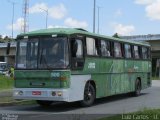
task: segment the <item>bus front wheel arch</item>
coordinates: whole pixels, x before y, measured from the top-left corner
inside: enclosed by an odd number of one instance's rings
[[[85,86],[84,91],[84,97],[82,101],[80,101],[81,105],[81,106],[85,107],[89,107],[90,106],[94,103],[96,96],[96,87],[94,81],[88,81]]]

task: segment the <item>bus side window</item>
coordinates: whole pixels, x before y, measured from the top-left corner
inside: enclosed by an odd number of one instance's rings
[[[78,68],[82,68],[84,63],[84,56],[83,45],[83,41],[79,39],[72,39],[71,42],[71,50],[72,64],[72,68],[75,68],[73,69]]]
[[[133,49],[134,57],[135,59],[139,59],[140,57],[139,47],[138,46],[134,46]]]
[[[144,59],[148,59],[148,51],[146,47],[142,47],[142,58]]]
[[[125,53],[125,58],[131,58],[132,57],[131,50],[131,45],[127,44],[124,45]]]
[[[149,48],[147,48],[148,54],[148,59],[151,59],[151,49]]]
[[[71,44],[72,46],[72,57],[81,58],[83,58],[83,47],[82,40],[81,40],[75,39],[77,40],[73,40]]]
[[[107,57],[111,57],[111,51],[110,46],[111,48],[110,43],[109,41],[101,40],[101,55]]]
[[[99,52],[98,51],[98,41],[96,42],[97,41],[93,38],[91,38],[87,37],[86,40],[87,51],[87,55],[96,56],[98,56]]]
[[[121,43],[118,42],[114,42],[114,55],[116,58],[120,58],[123,57],[122,52],[122,48]]]

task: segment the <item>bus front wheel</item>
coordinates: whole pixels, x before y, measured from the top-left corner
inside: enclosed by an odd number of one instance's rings
[[[89,107],[90,106],[94,103],[95,97],[96,96],[95,89],[92,84],[88,83],[87,83],[84,90],[84,98],[81,102],[81,106],[85,107]]]
[[[43,107],[49,107],[53,102],[54,101],[49,101],[37,100],[37,104],[38,104]]]

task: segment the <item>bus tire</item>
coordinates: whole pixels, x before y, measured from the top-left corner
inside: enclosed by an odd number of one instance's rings
[[[38,102],[36,103],[43,107],[48,107],[54,102],[52,101],[48,101],[40,100],[35,101]]]
[[[85,85],[84,94],[84,98],[81,102],[81,106],[85,107],[89,107],[90,106],[94,103],[96,95],[95,90],[95,89],[92,84],[88,83]]]
[[[139,96],[141,93],[141,83],[139,79],[137,79],[135,83],[135,87],[134,96]]]

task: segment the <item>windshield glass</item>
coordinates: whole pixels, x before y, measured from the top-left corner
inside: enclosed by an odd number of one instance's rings
[[[38,52],[38,39],[33,39],[29,41],[24,41],[18,42],[17,57],[17,68],[27,68],[31,69],[33,68],[37,68],[37,64]]]
[[[65,68],[67,67],[69,63],[68,52],[67,39],[65,38],[41,38],[40,40],[38,39],[31,39],[27,41],[19,41],[17,47],[17,65],[16,65],[18,69],[50,69]]]
[[[69,61],[68,58],[68,49],[67,42],[66,38],[43,38],[45,39],[41,40],[40,45],[39,56],[39,60],[38,64],[39,68],[65,68],[67,67],[69,63],[67,62]]]

